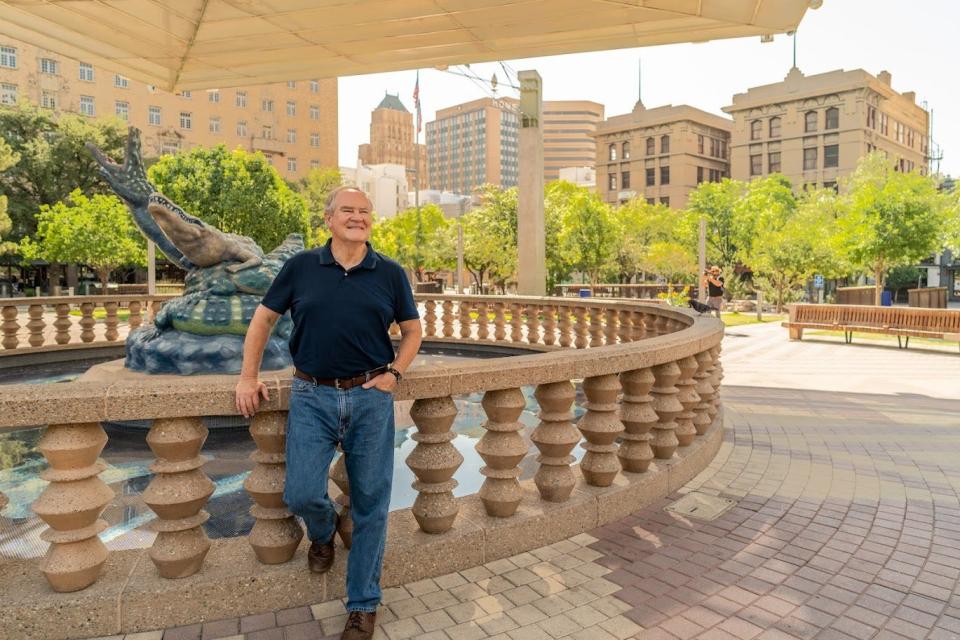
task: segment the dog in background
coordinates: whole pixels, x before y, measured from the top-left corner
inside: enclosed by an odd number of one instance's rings
[[[713,308],[691,297],[688,301],[689,306],[695,311],[701,315],[705,314],[709,314],[713,312]]]

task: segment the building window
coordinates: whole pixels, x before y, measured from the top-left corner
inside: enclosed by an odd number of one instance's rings
[[[889,129],[888,124],[889,120],[887,114],[881,112],[880,117],[880,133],[885,136],[889,136]]]
[[[704,136],[702,135],[698,135],[698,153],[702,155],[704,154],[704,150],[705,146],[704,142]]]
[[[272,100],[263,99],[261,105],[261,110],[265,112],[272,112],[274,108],[274,104]]]
[[[239,108],[245,108],[247,105],[247,95],[246,91],[237,91],[235,97],[235,106]]]
[[[621,189],[630,189],[630,171],[622,171],[621,174]]]
[[[129,88],[129,79],[119,74],[114,74],[114,88],[120,88],[125,89]]]
[[[92,65],[87,63],[79,63],[79,78],[81,81],[94,82],[94,69]]]
[[[762,155],[758,154],[750,155],[750,175],[753,176],[762,175]]]
[[[221,119],[218,117],[211,117],[209,121],[209,133],[219,134],[221,130]]]
[[[320,161],[315,159],[310,161],[310,165],[311,169],[316,169],[320,168]]]
[[[115,101],[115,112],[118,117],[126,121],[129,121],[129,103],[126,101]]]
[[[319,120],[320,116],[320,112],[319,107],[315,105],[311,105],[309,108],[309,116],[311,120]]]
[[[185,90],[178,93],[179,96],[186,99],[192,99],[192,91],[188,90]]]
[[[287,129],[286,139],[288,143],[296,143],[296,129]]]
[[[17,84],[3,83],[0,86],[0,104],[13,105],[17,103]]]
[[[617,175],[614,173],[610,173],[608,177],[608,190],[613,191],[617,190]]]
[[[669,135],[662,135],[660,141],[660,153],[665,154],[670,152],[670,139]]]
[[[670,166],[664,166],[660,168],[660,185],[666,185],[670,184]]]
[[[837,181],[825,181],[822,186],[826,189],[831,189],[835,192],[838,192],[838,185]]]
[[[262,137],[269,140],[273,138],[273,130],[271,125],[264,125],[262,128]]]
[[[17,68],[17,48],[6,46],[0,46],[0,67],[15,69]]]
[[[608,144],[608,161],[617,161],[617,151],[616,144]]]
[[[655,155],[655,142],[653,137],[648,137],[646,140],[646,155]]]
[[[698,165],[696,176],[697,174],[696,182],[698,185],[704,182],[704,168],[699,166]]]
[[[810,111],[805,114],[805,132],[817,132],[817,125],[818,115],[816,111]]]
[[[660,204],[669,207],[670,205],[670,198],[667,196],[665,196],[660,198]]]
[[[757,140],[761,138],[762,134],[762,122],[759,120],[753,120],[750,125],[750,140]]]
[[[81,95],[79,103],[80,107],[80,114],[88,116],[95,116],[95,106],[94,97]]]
[[[179,116],[180,124],[180,128],[185,129],[191,129],[192,125],[192,116],[190,112],[180,112],[180,118]]]
[[[621,155],[624,160],[630,159],[630,143],[631,142],[627,141],[622,143],[622,151]]]
[[[654,205],[657,203],[656,202],[655,198],[646,198],[646,203],[649,205]]]
[[[149,106],[148,111],[148,121],[150,125],[156,126],[160,126],[161,122],[161,108],[158,106]]]
[[[872,106],[867,106],[867,127],[871,129],[876,129],[876,108]]]
[[[803,170],[817,170],[817,147],[812,147],[803,149]]]
[[[58,61],[48,58],[40,58],[40,72],[45,74],[54,75],[58,75],[59,67]]]
[[[781,156],[780,152],[770,152],[768,155],[768,173],[776,173],[781,171]]]
[[[646,186],[655,186],[655,168],[647,168],[645,174],[645,182]]]
[[[310,83],[310,91],[313,93],[318,93],[319,91],[319,81],[317,80],[311,80]]]
[[[292,101],[288,101],[286,104],[286,115],[292,117],[296,116],[296,104]]]
[[[839,145],[833,144],[835,145],[828,145],[824,146],[824,168],[835,168],[839,166]]]
[[[310,133],[310,147],[320,147],[320,137],[319,133]]]
[[[220,92],[218,89],[214,89],[207,92],[208,98],[208,102],[213,103],[220,103]]]
[[[169,155],[178,153],[180,150],[180,145],[179,141],[174,142],[166,141],[161,142],[161,155]]]
[[[781,135],[781,117],[772,117],[769,121],[769,138],[779,138]]]
[[[247,137],[247,126],[245,121],[238,121],[236,128],[236,135],[239,137]]]
[[[827,130],[839,128],[839,109],[836,107],[831,107],[826,110],[825,121],[825,129]]]
[[[49,109],[57,109],[57,98],[55,94],[47,91],[43,91],[41,95],[41,107]]]
[[[290,80],[292,81],[287,81],[287,88],[291,89],[295,89],[296,87],[296,81],[294,81]]]

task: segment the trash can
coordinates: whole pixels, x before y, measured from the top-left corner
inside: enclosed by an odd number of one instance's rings
[[[881,291],[881,306],[892,306],[892,292],[887,290]]]
[[[579,297],[582,298],[587,298],[591,297],[591,290],[588,288],[583,288],[579,289]]]

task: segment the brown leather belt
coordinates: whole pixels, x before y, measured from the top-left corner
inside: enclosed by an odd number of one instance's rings
[[[343,378],[318,378],[302,371],[294,369],[294,376],[317,385],[329,386],[339,389],[346,390],[365,383],[388,370],[389,364],[383,366],[353,377]]]

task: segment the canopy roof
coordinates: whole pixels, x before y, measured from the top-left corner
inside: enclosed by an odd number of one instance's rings
[[[588,51],[771,34],[795,29],[809,5],[818,6],[819,0],[0,0],[0,32],[73,58],[93,63],[167,90],[198,89],[337,76]]]

